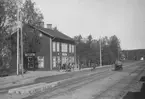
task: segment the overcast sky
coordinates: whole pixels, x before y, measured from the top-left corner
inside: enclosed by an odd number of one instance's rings
[[[40,9],[44,16],[45,25],[46,24],[53,24],[53,26],[57,26],[60,31],[72,37],[80,34],[84,37],[88,36],[90,33],[95,38],[99,38],[99,36],[109,36],[116,35],[121,41],[121,45],[122,49],[144,49],[145,47],[145,0],[33,0]]]

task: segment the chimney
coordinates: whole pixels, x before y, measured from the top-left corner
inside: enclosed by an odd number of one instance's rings
[[[52,24],[47,24],[47,28],[50,29],[52,29]]]
[[[39,26],[44,28],[44,22],[40,22],[39,24],[41,25]]]

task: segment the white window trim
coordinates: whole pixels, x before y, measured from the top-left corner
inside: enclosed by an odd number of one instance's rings
[[[56,58],[57,57],[53,56],[53,68],[56,68],[56,64],[57,60],[56,62]]]
[[[72,53],[74,53],[74,45],[72,45]]]
[[[53,46],[52,49],[53,47],[53,52],[56,52],[56,42],[53,42],[52,46],[53,45]]]
[[[64,52],[68,52],[68,44],[64,43],[61,43],[61,51]]]
[[[72,50],[71,45],[71,44],[69,44],[69,53],[71,53],[71,48]]]
[[[57,52],[61,51],[60,50],[60,44],[61,43],[57,42]]]

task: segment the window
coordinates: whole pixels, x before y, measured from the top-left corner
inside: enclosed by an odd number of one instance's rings
[[[63,43],[61,45],[61,51],[63,52],[67,52],[68,48],[67,50],[67,44]]]
[[[60,61],[60,56],[58,56],[57,58],[57,62],[59,65]]]
[[[56,42],[53,42],[53,52],[57,51],[56,50]]]
[[[71,44],[69,44],[69,51],[71,54]]]
[[[72,45],[72,53],[74,53],[74,45]]]
[[[65,64],[66,62],[66,57],[62,57],[62,64]]]
[[[62,62],[61,60],[62,64],[67,64],[69,60],[68,57],[64,56],[66,57],[62,56]]]
[[[57,42],[57,52],[61,51],[60,50],[59,42]]]
[[[53,68],[57,67],[56,66],[56,57],[53,57]]]
[[[66,43],[65,46],[65,52],[68,52],[68,47]]]
[[[75,61],[74,57],[72,57],[72,63],[76,62]]]
[[[72,59],[71,58],[73,57],[70,56],[68,61],[70,62],[68,63],[72,63]]]
[[[70,56],[69,61],[70,63],[74,63],[74,57],[72,56]]]
[[[44,68],[44,56],[37,56],[38,64],[38,68]]]

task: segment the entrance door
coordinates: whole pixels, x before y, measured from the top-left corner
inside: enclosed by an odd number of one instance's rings
[[[36,57],[35,59],[35,53],[25,53],[25,59],[24,63],[25,65],[25,69],[30,70],[34,70],[35,68],[35,61]]]
[[[28,56],[28,69],[34,69],[34,58],[30,56]]]

